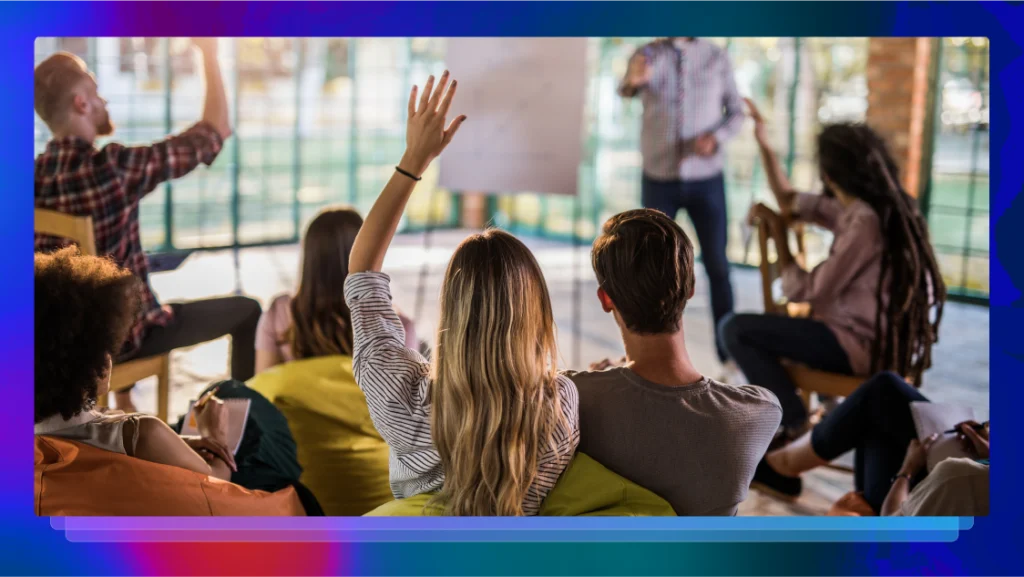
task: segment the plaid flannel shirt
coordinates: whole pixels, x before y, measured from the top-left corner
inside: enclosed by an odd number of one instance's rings
[[[138,215],[140,200],[165,181],[186,175],[201,163],[210,165],[223,147],[223,139],[209,123],[200,122],[181,133],[151,145],[133,146],[111,143],[98,150],[88,141],[74,136],[51,140],[35,162],[35,206],[77,216],[92,216],[97,254],[110,257],[119,265],[131,270],[140,280],[141,306],[121,355],[127,355],[137,350],[150,326],[168,324],[172,318],[171,312],[163,309],[148,284],[148,264],[140,242]],[[68,244],[68,240],[35,234],[35,251],[51,251]]]

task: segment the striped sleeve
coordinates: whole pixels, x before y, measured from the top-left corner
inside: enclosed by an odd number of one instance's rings
[[[523,504],[524,514],[530,516],[537,515],[544,499],[554,486],[573,458],[580,440],[579,425],[579,396],[575,385],[567,376],[559,375],[557,379],[558,390],[562,412],[564,417],[552,436],[553,446],[547,448],[539,457],[537,476],[528,491]]]
[[[440,489],[444,478],[439,456],[431,438],[429,398],[429,364],[418,352],[405,346],[405,330],[392,304],[389,276],[378,272],[365,272],[348,275],[344,289],[346,301],[350,309],[354,336],[353,368],[356,381],[365,396],[374,425],[390,448],[390,479],[392,491],[396,498],[404,498]]]

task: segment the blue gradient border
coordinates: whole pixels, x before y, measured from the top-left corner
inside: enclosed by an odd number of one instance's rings
[[[724,527],[733,543],[628,543],[637,533],[650,541],[681,541],[691,534],[706,539],[713,530],[706,519],[674,519],[675,527],[629,525],[630,519],[587,520],[585,529],[550,519],[526,520],[538,526],[519,525],[523,520],[391,519],[371,534],[372,519],[333,519],[311,531],[282,531],[247,519],[244,532],[220,519],[198,531],[161,520],[147,529],[123,519],[48,519],[34,517],[30,460],[32,356],[31,261],[32,224],[30,186],[33,133],[30,80],[35,36],[616,36],[664,35],[749,36],[988,36],[991,41],[991,183],[993,228],[1024,185],[1024,7],[1019,3],[811,3],[513,2],[392,3],[260,2],[200,3],[115,2],[33,3],[0,4],[0,26],[5,40],[0,62],[4,79],[0,97],[9,137],[0,141],[0,162],[6,191],[0,198],[0,232],[8,249],[0,254],[5,283],[0,283],[0,299],[13,305],[0,309],[0,363],[7,381],[7,402],[0,404],[0,462],[1,574],[327,574],[337,572],[368,574],[614,574],[826,574],[975,574],[1024,572],[1017,538],[1024,511],[1019,495],[1022,461],[1013,426],[1014,393],[1024,366],[1019,327],[1024,314],[1008,305],[1021,295],[1000,262],[999,248],[992,238],[991,411],[996,430],[993,447],[992,516],[971,520],[948,519],[882,520],[817,518],[793,537],[806,542],[867,535],[879,543],[752,543],[776,539],[797,528],[787,519],[724,520],[749,525],[743,533]],[[575,541],[580,534],[602,534],[614,542],[543,543],[539,542],[416,543],[440,534],[458,534],[477,541],[498,537],[508,541]],[[182,540],[290,540],[297,532],[305,542],[242,544],[171,543]],[[378,534],[399,542],[344,544]],[[161,540],[157,543],[100,543],[96,540]],[[906,544],[905,540],[954,542]],[[849,524],[868,523],[858,531]]]

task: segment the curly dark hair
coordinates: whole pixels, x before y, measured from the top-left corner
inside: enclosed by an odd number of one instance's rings
[[[48,254],[36,253],[34,262],[35,288],[35,423],[58,413],[67,420],[96,403],[98,383],[107,370],[108,357],[119,351],[127,336],[139,304],[137,278],[129,271],[104,258],[80,255],[76,247],[70,247]]]
[[[920,386],[923,371],[930,367],[932,345],[937,342],[946,294],[946,288],[931,245],[926,221],[913,198],[901,187],[898,168],[883,138],[865,124],[834,124],[826,127],[818,137],[817,145],[820,172],[844,192],[867,203],[878,215],[884,244],[880,278],[876,299],[875,338],[872,345],[872,373],[889,370],[913,379],[915,386]],[[883,285],[889,279],[888,304],[884,305]]]

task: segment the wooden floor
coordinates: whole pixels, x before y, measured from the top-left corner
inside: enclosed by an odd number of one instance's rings
[[[576,250],[564,243],[528,240],[544,271],[553,302],[561,351],[560,368],[584,368],[588,362],[606,357],[619,358],[623,353],[618,330],[611,318],[601,310],[595,296],[596,287],[586,246]],[[297,246],[244,249],[235,254],[231,251],[194,253],[178,270],[151,275],[153,288],[164,302],[228,295],[240,291],[267,305],[274,296],[293,288],[299,264]],[[939,343],[933,355],[935,365],[927,374],[922,392],[934,401],[962,404],[971,407],[980,421],[989,417],[989,308],[950,303],[946,308]],[[431,342],[437,313],[437,296],[442,275],[453,247],[465,236],[465,232],[434,232],[431,251],[423,252],[421,235],[401,235],[395,241],[383,268],[392,276],[396,304],[409,316],[416,318],[418,335]],[[226,338],[172,354],[170,416],[175,419],[187,409],[188,401],[210,382],[227,376],[228,343]],[[852,474],[823,469],[804,476],[804,494],[794,503],[785,503],[752,490],[740,509],[742,515],[822,515],[837,498],[853,488]],[[684,321],[689,352],[696,365],[708,376],[719,377],[721,368],[716,357],[705,276],[700,271],[697,278],[697,294],[688,305]],[[760,310],[759,278],[753,269],[735,269],[732,274],[737,311]],[[136,402],[141,410],[155,411],[154,382],[143,382],[136,389]],[[416,300],[421,278],[425,279],[422,301]],[[579,306],[573,306],[578,293]]]
[[[853,474],[829,469],[820,469],[803,475],[803,492],[795,502],[790,503],[752,489],[747,498],[739,507],[738,515],[755,516],[816,516],[826,514],[832,504],[849,491],[853,490]]]

